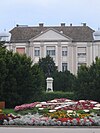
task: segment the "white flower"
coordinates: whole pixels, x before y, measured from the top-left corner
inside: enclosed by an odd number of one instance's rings
[[[55,110],[57,110],[61,108],[61,106],[57,106],[59,107],[55,107]]]
[[[53,99],[55,100],[51,100],[50,102],[57,102],[57,100]]]
[[[98,110],[100,110],[100,107],[93,107],[93,109]]]
[[[34,125],[36,125],[36,126],[40,124],[40,121],[39,120],[35,120]]]
[[[46,125],[46,122],[44,121],[40,121],[40,125],[42,126]]]
[[[73,113],[73,110],[67,110],[67,113]]]
[[[68,121],[65,123],[69,126],[72,124],[70,123],[72,122]]]
[[[89,112],[89,110],[82,110],[85,112]]]
[[[4,118],[3,125],[8,125],[8,121],[5,119]]]
[[[60,126],[61,126],[61,121],[57,121],[57,125]]]
[[[65,126],[68,124],[66,122],[62,122],[62,125]]]
[[[57,111],[55,110],[49,110],[50,113]]]
[[[13,120],[9,120],[9,125],[14,125],[14,121]]]
[[[80,124],[81,126],[84,125],[85,121],[84,123],[84,119],[80,119]]]
[[[77,125],[77,123],[78,123],[76,119],[73,119],[72,122],[73,125]]]
[[[100,107],[100,104],[96,104],[95,106],[98,107]]]
[[[45,108],[38,108],[38,110],[43,110]]]
[[[41,104],[37,104],[36,107],[42,107],[42,105]]]

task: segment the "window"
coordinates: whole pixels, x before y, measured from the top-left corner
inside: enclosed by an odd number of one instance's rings
[[[78,47],[77,50],[78,52],[77,53],[78,57],[86,57],[86,47]]]
[[[62,56],[67,56],[67,47],[62,47]]]
[[[46,55],[53,56],[55,56],[55,47],[53,46],[47,46],[46,49]]]
[[[40,48],[39,47],[35,47],[34,50],[34,55],[36,56],[40,56]]]
[[[86,63],[78,63],[78,68],[79,70],[80,66],[86,66]]]
[[[62,63],[62,70],[63,72],[67,70],[67,63]]]
[[[86,53],[78,53],[78,57],[85,57],[86,55]]]
[[[24,54],[25,52],[25,47],[18,47],[17,49],[16,47],[16,52],[18,52],[20,54]]]

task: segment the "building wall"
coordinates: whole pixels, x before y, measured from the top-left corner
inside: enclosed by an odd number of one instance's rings
[[[56,31],[53,29],[49,29],[42,33],[37,36],[36,36],[32,38],[26,43],[10,43],[5,44],[8,50],[13,50],[13,52],[15,52],[19,50],[17,49],[20,49],[19,51],[24,51],[22,49],[26,49],[25,50],[26,55],[32,58],[33,63],[37,63],[39,60],[39,58],[43,58],[46,57],[47,54],[50,54],[54,61],[56,66],[57,66],[59,71],[65,71],[66,69],[70,71],[71,73],[76,74],[78,69],[81,65],[85,65],[90,66],[93,61],[95,61],[95,57],[97,56],[100,57],[100,41],[96,42],[73,42],[71,38],[65,35],[61,32]]]
[[[96,56],[100,57],[100,43],[95,43],[79,42],[73,43],[75,42],[62,42],[58,41],[60,42],[39,42],[23,43],[13,43],[7,46],[7,49],[12,50],[15,52],[16,52],[16,48],[25,48],[25,53],[32,58],[33,63],[37,63],[39,61],[39,57],[40,58],[46,57],[46,53],[47,47],[54,47],[55,49],[55,55],[53,56],[51,56],[54,60],[56,66],[58,66],[58,70],[61,71],[62,71],[62,63],[67,63],[67,68],[71,73],[76,74],[77,74],[78,66],[83,65],[81,64],[86,64],[88,67],[92,63]],[[67,49],[67,54],[66,56],[62,56],[62,51],[65,46]],[[40,54],[36,56],[35,55],[35,48],[39,48]]]

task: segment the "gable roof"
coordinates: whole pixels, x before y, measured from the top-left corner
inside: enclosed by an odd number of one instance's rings
[[[48,26],[50,27],[46,26],[40,27],[39,26],[31,27],[25,26],[24,28],[23,26],[21,27],[19,26],[14,28],[9,32],[12,34],[11,38],[11,42],[27,42],[32,38],[40,34],[46,30],[51,28],[59,32],[60,33],[62,31],[64,35],[70,37],[68,38],[72,38],[73,42],[89,42],[93,41],[93,35],[94,29],[93,31],[90,27],[86,26],[63,26],[65,27],[57,26]]]

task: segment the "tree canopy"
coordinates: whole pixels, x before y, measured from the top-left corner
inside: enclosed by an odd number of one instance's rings
[[[45,91],[46,87],[46,78],[52,76],[54,79],[54,91],[62,91],[66,92],[70,91],[74,91],[77,100],[78,99],[88,99],[100,101],[100,59],[96,58],[95,62],[92,63],[90,67],[85,66],[81,66],[78,72],[76,77],[67,70],[64,72],[59,72],[57,69],[53,60],[54,59],[49,56],[41,59],[40,58],[38,63],[33,65],[33,62],[32,62],[30,57],[27,57],[24,53],[23,55],[9,51],[4,47],[3,43],[1,43],[0,46],[0,101],[5,101],[6,103],[6,107],[13,107],[20,104],[29,102],[30,101],[35,101],[42,93],[43,95],[42,91]]]
[[[24,103],[29,101],[33,96],[33,101],[36,93],[33,92],[41,92],[41,83],[43,79],[42,80],[41,72],[39,67],[36,68],[35,66],[33,67],[32,63],[31,58],[27,57],[24,53],[24,55],[17,54],[19,53],[14,53],[11,51],[9,51],[4,48],[0,47],[0,101],[5,101],[6,103],[6,107],[14,107],[16,105]],[[36,86],[37,83],[37,88]]]
[[[54,90],[57,91],[65,91],[63,92],[73,91],[73,87],[75,79],[75,76],[72,74],[67,70],[63,72],[59,71],[61,72],[56,71],[53,75],[54,81]]]
[[[43,71],[40,69],[38,64],[34,64],[32,67],[32,74],[33,78],[34,90],[34,94],[33,94],[36,98],[37,95],[41,95],[42,91],[45,91],[45,80]]]
[[[57,71],[57,67],[56,67],[54,62],[53,59],[53,57],[52,59],[49,55],[44,58],[39,59],[39,63],[38,61],[39,66],[43,71],[45,75],[45,77],[49,77],[53,75],[52,74],[56,71]]]
[[[82,66],[80,68],[78,72],[77,79],[75,85],[75,89],[74,87],[76,96],[78,99],[90,99],[100,101],[100,59],[98,58],[96,58],[95,63],[94,61],[90,67]]]

